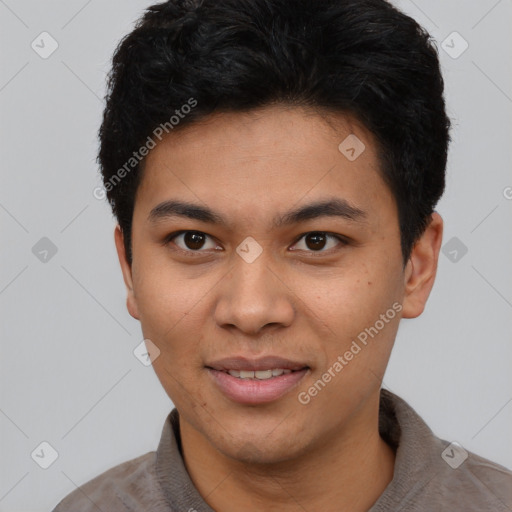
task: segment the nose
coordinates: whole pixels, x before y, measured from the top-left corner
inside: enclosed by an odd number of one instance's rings
[[[247,335],[256,335],[267,329],[290,326],[294,320],[295,311],[293,300],[293,293],[283,276],[270,263],[263,255],[251,263],[246,262],[241,258],[236,258],[232,269],[222,280],[217,289],[219,294],[214,313],[215,320],[218,326],[232,330],[237,329]]]

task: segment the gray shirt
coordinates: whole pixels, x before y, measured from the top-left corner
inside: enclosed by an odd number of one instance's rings
[[[396,456],[393,480],[368,512],[408,512],[473,511],[512,512],[512,472],[504,467],[483,458],[435,436],[425,423],[406,402],[387,390],[381,390],[379,429],[384,440],[396,449]],[[157,452],[151,452],[121,464],[110,469],[75,490],[59,503],[53,512],[119,512],[123,511],[152,512],[212,512],[193,484],[185,468],[181,453],[178,412],[174,408],[166,418]]]

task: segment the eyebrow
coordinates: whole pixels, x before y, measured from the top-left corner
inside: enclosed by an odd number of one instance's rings
[[[273,225],[276,228],[290,225],[315,219],[321,217],[339,217],[352,222],[364,223],[367,219],[367,212],[364,211],[351,204],[345,199],[334,198],[315,202],[296,208],[274,218]],[[207,207],[193,203],[175,200],[169,200],[161,203],[152,209],[148,217],[148,221],[153,224],[166,219],[177,217],[182,217],[216,225],[222,225],[226,226],[229,224],[223,216]]]

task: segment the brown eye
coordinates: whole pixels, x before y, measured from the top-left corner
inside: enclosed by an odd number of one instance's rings
[[[205,252],[200,249],[215,249],[219,246],[212,240],[210,236],[205,233],[197,231],[183,231],[170,235],[166,240],[166,244],[173,242],[181,249],[184,251],[193,252]]]
[[[327,241],[327,237],[324,233],[314,232],[306,235],[305,238],[306,245],[309,249],[314,250],[320,250],[324,248]]]
[[[295,245],[293,250],[302,250],[308,252],[324,252],[341,244],[343,246],[349,244],[343,237],[325,232],[310,232],[303,235]]]
[[[191,232],[186,232],[183,239],[185,244],[189,249],[196,250],[201,249],[204,244],[205,240],[205,236],[203,233]]]

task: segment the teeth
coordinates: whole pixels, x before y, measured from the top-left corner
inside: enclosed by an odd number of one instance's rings
[[[284,374],[288,374],[293,371],[289,369],[269,369],[267,370],[252,371],[248,371],[240,370],[242,371],[234,370],[229,370],[228,373],[232,376],[237,378],[246,379],[251,379],[266,380],[271,378],[280,376]]]
[[[272,370],[264,370],[262,371],[256,371],[254,372],[255,378],[260,379],[267,379],[272,377],[273,375]]]

